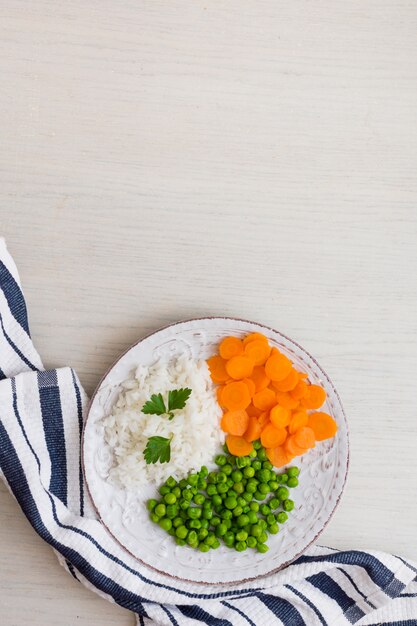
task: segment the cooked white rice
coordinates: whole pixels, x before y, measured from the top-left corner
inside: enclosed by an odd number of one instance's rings
[[[224,440],[224,435],[220,428],[219,423],[222,412],[217,402],[214,388],[206,362],[202,360],[197,361],[185,356],[167,362],[160,361],[149,367],[139,366],[133,377],[122,384],[123,388],[110,414],[104,421],[105,440],[113,452],[113,466],[110,470],[108,480],[113,483],[132,491],[136,490],[145,484],[154,483],[159,484],[171,475],[178,479],[185,477],[190,471],[197,470],[203,465],[210,465]],[[162,393],[166,403],[168,390],[190,387],[192,392],[183,409],[176,411],[174,419],[170,421],[166,416],[148,415],[141,412],[142,407],[152,394]],[[149,437],[156,436],[171,437],[171,460],[167,463],[146,464],[143,453]]]

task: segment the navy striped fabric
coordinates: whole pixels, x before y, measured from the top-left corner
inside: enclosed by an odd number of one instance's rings
[[[188,626],[196,625],[223,626],[328,626],[355,624],[362,626],[417,626],[417,566],[403,558],[378,552],[341,551],[315,546],[283,571],[260,580],[232,587],[222,586],[208,587],[172,579],[147,568],[124,551],[108,534],[97,519],[84,484],[80,460],[80,443],[87,398],[74,371],[67,367],[46,372],[30,338],[26,307],[16,267],[6,248],[4,241],[0,239],[0,466],[3,479],[34,529],[56,552],[60,562],[73,578],[102,596],[133,612],[139,625]]]

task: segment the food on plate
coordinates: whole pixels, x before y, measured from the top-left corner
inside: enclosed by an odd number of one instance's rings
[[[275,347],[271,346],[265,336],[256,332],[241,338],[230,336],[223,339],[219,345],[219,354],[211,357],[207,360],[213,382],[222,385],[218,388],[217,399],[225,412],[221,421],[221,428],[227,433],[226,442],[229,452],[238,456],[248,455],[253,448],[253,442],[259,439],[265,448],[270,462],[277,467],[282,467],[290,463],[293,458],[304,454],[315,447],[315,443],[334,437],[337,431],[337,424],[331,415],[323,412],[311,412],[322,407],[326,400],[326,392],[320,385],[309,383],[307,374],[296,369],[290,359]]]

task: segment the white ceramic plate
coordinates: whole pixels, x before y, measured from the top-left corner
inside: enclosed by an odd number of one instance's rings
[[[116,362],[101,382],[91,401],[84,432],[83,458],[86,481],[92,500],[103,523],[118,542],[140,561],[152,568],[174,577],[206,584],[234,584],[270,574],[285,566],[301,554],[321,533],[329,521],[339,501],[345,484],[348,466],[348,433],[346,421],[339,397],[329,378],[314,359],[298,345],[277,331],[252,322],[228,318],[205,318],[177,323],[160,330],[139,341]],[[109,412],[120,391],[120,383],[131,376],[138,364],[149,365],[162,356],[175,356],[185,352],[194,358],[206,358],[216,352],[220,338],[229,335],[243,336],[254,331],[263,332],[271,342],[292,360],[296,368],[308,373],[310,382],[322,384],[327,393],[327,400],[323,409],[334,417],[338,425],[338,432],[335,438],[317,444],[313,450],[295,460],[300,469],[299,485],[292,493],[296,506],[278,534],[268,538],[269,552],[262,554],[249,550],[239,553],[224,546],[206,553],[176,545],[173,538],[149,520],[144,502],[150,497],[156,497],[156,487],[148,487],[137,497],[109,484],[105,479],[112,464],[112,452],[104,441],[102,420]]]

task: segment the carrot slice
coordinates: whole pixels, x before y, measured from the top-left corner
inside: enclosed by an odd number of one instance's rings
[[[261,413],[257,419],[258,419],[258,422],[262,430],[269,422],[269,416],[268,412],[264,412],[262,413]]]
[[[278,352],[271,355],[267,360],[265,364],[265,370],[266,374],[271,380],[276,381],[281,381],[287,377],[290,372],[292,368],[292,364],[290,360],[283,354]]]
[[[295,400],[299,400],[304,397],[305,397],[308,391],[308,386],[305,382],[304,380],[299,380],[299,381],[294,389],[289,392],[291,397],[295,399]]]
[[[292,410],[298,407],[299,403],[299,401],[291,397],[289,393],[285,392],[276,392],[276,401],[282,406],[287,409]]]
[[[262,334],[257,332],[255,332],[247,335],[243,340],[244,347],[247,343],[248,343],[255,340],[261,340],[267,343],[268,343],[268,340],[265,335]]]
[[[219,356],[215,355],[206,360],[209,368],[212,380],[217,383],[225,381],[229,379],[229,375],[226,370],[225,365],[226,367],[226,361]]]
[[[245,409],[250,404],[251,400],[247,385],[244,382],[240,381],[226,384],[221,394],[221,404],[231,411],[241,409]]]
[[[224,388],[224,385],[220,385],[219,387],[218,385],[216,392],[217,400],[220,406],[222,406],[222,404],[221,395]]]
[[[308,416],[306,410],[295,411],[291,417],[288,429],[289,433],[293,434],[300,428],[308,425]]]
[[[304,372],[298,372],[299,378],[302,379],[306,379],[308,378],[308,374]]]
[[[228,336],[222,340],[219,346],[219,353],[222,358],[226,360],[236,356],[240,356],[243,352],[244,347],[242,342],[238,337]]]
[[[299,456],[307,452],[307,449],[302,447],[298,446],[296,442],[295,443],[294,435],[290,435],[285,442],[284,447],[287,454],[293,457],[295,456]]]
[[[243,378],[246,378],[251,376],[254,366],[254,364],[252,360],[246,356],[235,356],[226,362],[226,371],[231,378],[239,380]]]
[[[222,430],[229,434],[241,436],[245,433],[249,423],[249,417],[246,411],[242,409],[238,410],[225,412],[221,420],[221,426]]]
[[[267,387],[271,383],[270,379],[266,376],[265,370],[263,366],[255,366],[252,373],[250,378],[254,383],[256,392],[260,391]]]
[[[317,441],[321,441],[332,437],[335,435],[338,429],[337,424],[332,416],[326,413],[322,412],[317,412],[309,415],[308,421],[308,425],[314,432],[315,437]]]
[[[295,369],[291,369],[290,373],[281,381],[273,381],[272,384],[277,391],[286,392],[293,390],[296,386],[299,380],[299,376],[297,371]]]
[[[307,426],[305,426],[298,429],[294,435],[294,442],[301,448],[309,448],[314,447],[315,443],[315,435],[313,429]]]
[[[264,410],[262,411],[267,411],[273,407],[276,403],[276,399],[275,394],[271,389],[267,388],[261,391],[257,392],[253,397],[252,401],[255,407]]]
[[[253,360],[256,366],[259,366],[264,364],[270,355],[271,349],[268,343],[263,340],[258,339],[249,342],[245,345],[244,350],[245,355],[246,355]]]
[[[318,385],[313,384],[308,386],[308,390],[306,394],[302,399],[302,404],[308,409],[317,409],[322,406],[326,399],[326,393],[323,388]]]
[[[251,397],[255,394],[256,390],[255,384],[251,378],[245,378],[241,380],[247,385]]]
[[[285,442],[287,435],[287,431],[283,428],[279,428],[275,427],[272,423],[268,423],[263,429],[260,437],[262,445],[266,448],[272,448],[281,445]]]
[[[281,428],[287,427],[290,422],[291,417],[290,415],[290,411],[279,405],[275,405],[270,411],[270,420],[274,426]]]
[[[251,442],[256,440],[260,438],[261,432],[261,427],[256,417],[250,417],[248,426],[244,434],[245,441]]]
[[[250,417],[254,417],[258,418],[261,415],[262,411],[262,410],[257,408],[251,403],[246,409],[247,412]]]
[[[276,446],[278,447],[266,448],[266,454],[270,463],[274,466],[278,468],[283,466],[290,462],[290,460],[283,446]]]
[[[247,442],[243,437],[231,435],[226,436],[226,444],[229,451],[232,455],[240,457],[241,456],[247,456],[253,450],[253,446],[251,442]]]

